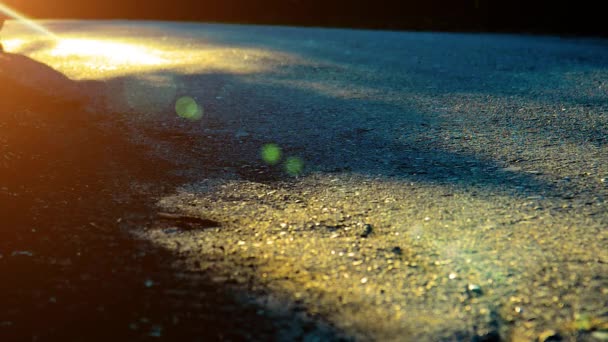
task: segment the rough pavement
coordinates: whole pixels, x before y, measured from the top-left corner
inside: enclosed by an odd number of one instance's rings
[[[123,125],[122,135],[152,159],[170,164],[146,189],[157,205],[144,210],[146,219],[121,220],[116,226],[178,257],[172,268],[203,277],[216,288],[232,288],[256,308],[256,315],[271,320],[305,314],[307,323],[285,324],[273,331],[277,339],[347,337],[363,340],[554,340],[605,341],[608,328],[608,229],[608,46],[605,40],[531,36],[387,32],[163,23],[103,22],[46,22],[46,26],[61,37],[58,42],[34,38],[14,23],[7,24],[6,49],[42,61],[81,84],[90,105],[83,114]],[[175,114],[175,102],[186,95],[194,100],[203,116],[198,120],[187,120]],[[278,162],[261,151],[272,142],[283,151]],[[163,191],[150,190],[162,183],[162,173],[175,178]],[[261,338],[253,328],[250,338]]]

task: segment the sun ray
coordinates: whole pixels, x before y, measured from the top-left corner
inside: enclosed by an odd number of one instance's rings
[[[0,12],[11,18],[19,21],[23,23],[33,30],[37,32],[41,33],[54,39],[59,39],[56,35],[43,26],[35,22],[23,14],[15,10],[0,2]]]

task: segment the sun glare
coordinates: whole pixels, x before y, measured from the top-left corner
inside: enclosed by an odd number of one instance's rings
[[[0,2],[0,13],[3,13],[10,18],[17,20],[25,25],[29,28],[37,32],[41,33],[54,39],[57,39],[57,36],[43,26],[37,23],[24,15]]]
[[[146,48],[130,44],[110,41],[82,39],[60,39],[57,44],[50,53],[51,56],[58,57],[84,58],[106,63],[114,66],[125,65],[145,65],[149,66],[162,64],[167,61]]]
[[[19,49],[28,43],[23,39],[10,39],[8,40],[2,40],[2,44],[3,44],[6,51],[13,51]]]

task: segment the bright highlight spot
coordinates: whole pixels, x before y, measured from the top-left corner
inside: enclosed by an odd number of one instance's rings
[[[162,58],[155,55],[153,51],[137,45],[100,40],[80,39],[60,39],[57,44],[52,50],[50,55],[54,57],[81,57],[96,61],[100,64],[106,63],[116,67],[116,65],[159,65],[167,62]]]
[[[294,157],[290,157],[286,160],[285,165],[285,169],[288,174],[292,176],[296,176],[302,173],[304,167],[304,163],[300,158]]]
[[[267,144],[262,147],[261,154],[263,160],[267,163],[271,165],[275,165],[280,161],[282,154],[281,148],[278,145],[274,144]]]
[[[26,45],[26,41],[23,39],[11,39],[9,40],[2,40],[2,44],[3,44],[6,51],[12,51],[20,48],[25,45]]]
[[[181,117],[192,121],[196,121],[201,119],[203,115],[203,111],[202,107],[198,105],[196,101],[193,98],[185,96],[180,98],[176,101],[175,108],[176,113]]]

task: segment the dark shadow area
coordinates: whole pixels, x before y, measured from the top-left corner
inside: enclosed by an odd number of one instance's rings
[[[54,85],[58,91],[61,87],[86,88],[90,83],[73,82],[47,66],[22,56],[0,55],[0,133],[0,228],[0,339],[4,341],[25,340],[94,340],[162,338],[168,340],[214,340],[273,339],[280,330],[290,329],[296,318],[272,319],[260,314],[257,307],[244,303],[237,298],[244,290],[230,283],[222,284],[210,282],[207,274],[194,274],[178,271],[179,257],[130,236],[130,229],[144,227],[156,221],[155,199],[172,191],[183,180],[170,174],[175,165],[149,157],[144,149],[131,145],[124,133],[129,130],[117,121],[81,114],[86,102],[58,101],[61,97],[38,90]],[[24,85],[15,74],[17,70],[25,70],[40,83]],[[335,339],[340,333],[326,332]]]
[[[593,35],[606,35],[601,2],[585,1],[574,3],[565,3],[542,0],[537,1],[477,0],[442,1],[438,0],[390,0],[379,3],[369,0],[348,1],[344,0],[325,1],[313,0],[306,1],[300,0],[211,0],[203,2],[194,0],[148,1],[144,5],[134,0],[111,0],[100,2],[85,3],[74,0],[57,0],[51,4],[44,0],[31,0],[27,2],[16,0],[6,0],[7,4],[38,18],[124,19],[140,19],[262,24],[409,30],[427,30],[489,32],[518,32]]]

